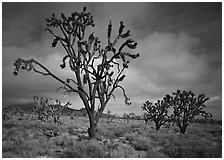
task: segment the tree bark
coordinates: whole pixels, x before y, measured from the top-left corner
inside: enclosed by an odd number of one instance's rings
[[[183,123],[181,131],[182,134],[185,134],[187,127],[187,125],[184,119],[183,122]]]
[[[183,124],[182,126],[181,123],[179,119],[178,120],[178,125],[181,133],[184,134],[185,134],[185,132],[187,127],[188,126],[184,125],[184,121],[182,122]]]
[[[89,115],[90,127],[88,129],[89,138],[91,139],[95,139],[96,138],[97,128],[97,123],[94,117],[94,113],[90,113],[93,115]]]
[[[156,127],[157,132],[160,128],[160,126],[159,122],[155,122],[156,126]]]
[[[187,127],[181,127],[180,129],[182,134],[185,134],[186,130]]]

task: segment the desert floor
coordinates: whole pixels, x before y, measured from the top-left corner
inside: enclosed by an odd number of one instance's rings
[[[116,119],[109,123],[108,124],[106,119],[101,119],[101,120],[98,126],[98,134],[96,140],[91,140],[88,138],[87,129],[89,125],[87,118],[81,117],[72,120],[67,116],[60,117],[64,124],[58,126],[51,122],[39,122],[35,116],[27,115],[21,116],[14,116],[2,122],[2,156],[5,158],[11,157],[20,158],[48,157],[59,158],[63,157],[67,158],[74,157],[102,157],[109,158],[107,157],[119,158],[123,157],[136,158],[141,157],[139,158],[149,157],[153,158],[162,157],[201,157],[215,157],[217,158],[222,156],[222,129],[220,125],[216,124],[202,124],[194,123],[189,126],[185,134],[180,134],[177,126],[172,126],[169,128],[162,126],[159,131],[156,131],[153,121],[148,126],[142,120],[135,120],[128,123],[126,121]]]

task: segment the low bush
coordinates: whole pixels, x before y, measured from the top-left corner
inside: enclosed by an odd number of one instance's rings
[[[77,135],[78,133],[79,132],[75,129],[71,127],[68,127],[68,133],[72,135]]]
[[[98,141],[94,140],[86,140],[81,142],[77,141],[73,146],[67,147],[66,147],[61,156],[61,157],[66,158],[96,158],[100,158],[104,157],[103,152],[104,154],[103,150],[104,150],[102,145],[100,145]]]
[[[183,136],[179,135],[177,140],[175,140],[172,142],[170,141],[163,145],[163,149],[162,150],[163,152],[171,157],[178,158],[204,158],[209,157],[211,158],[221,156],[221,146],[219,145],[214,144],[213,142],[207,139],[200,138],[196,136],[188,135]]]
[[[137,137],[136,139],[135,137],[133,144],[132,145],[135,149],[136,150],[142,150],[146,151],[152,148],[153,147],[150,142],[151,142],[151,141],[145,138],[141,137]]]

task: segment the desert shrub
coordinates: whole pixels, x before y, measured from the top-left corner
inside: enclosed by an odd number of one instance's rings
[[[29,121],[28,124],[26,120],[22,121],[21,121],[19,125],[20,128],[29,129],[34,129],[38,127],[38,123],[37,123],[34,121]]]
[[[61,157],[66,158],[89,158],[87,157],[96,158],[102,158],[103,156],[103,150],[104,150],[102,146],[100,145],[98,141],[94,140],[85,140],[80,142],[78,141],[71,147],[65,149]]]
[[[7,139],[3,140],[3,145],[2,152],[4,153],[3,156],[5,158],[15,157],[16,158],[32,158],[37,156],[44,152],[46,152],[45,148],[41,147],[42,144],[46,143],[46,140],[41,143],[40,143],[36,140],[28,136],[28,133],[23,130],[23,131],[17,131],[19,130],[18,128],[16,133],[14,130],[10,130],[8,133]]]
[[[63,153],[62,157],[69,158],[112,158],[121,158],[121,157],[125,158],[132,157],[136,156],[136,151],[132,147],[125,145],[122,143],[118,144],[114,142],[112,140],[109,142],[105,144],[100,144],[98,141],[94,140],[84,140],[82,141],[76,141],[73,145],[72,147],[66,147],[66,148]]]
[[[167,155],[162,152],[158,151],[154,151],[153,149],[150,149],[146,151],[146,154],[144,158],[168,158],[168,155]]]
[[[7,129],[15,127],[18,127],[19,125],[13,121],[6,121],[2,122],[2,127]]]
[[[102,146],[99,144],[100,143],[94,140],[90,140],[90,144],[89,142],[88,145],[86,147],[86,153],[88,157],[96,158],[99,157],[103,157],[102,150],[103,152],[103,150]]]
[[[4,113],[3,111],[2,116],[2,120],[6,120],[10,119],[10,115],[8,113]]]
[[[2,153],[2,158],[18,158],[18,156],[13,153],[5,151],[5,152]]]
[[[208,141],[206,142],[200,143],[200,141],[194,140],[190,141],[188,141],[179,145],[179,157],[183,157],[198,158],[210,158],[219,157],[221,152],[221,147],[217,146],[214,146],[210,144],[212,143]]]
[[[221,156],[221,146],[217,144],[214,144],[211,140],[207,138],[203,138],[196,136],[198,135],[185,134],[183,137],[180,133],[175,139],[173,136],[173,140],[171,139],[162,145],[162,151],[170,157],[177,158],[206,158],[217,157]],[[167,138],[169,137],[165,137],[163,138]]]
[[[78,133],[79,132],[72,127],[68,127],[68,133],[72,135],[77,135]]]
[[[53,137],[51,141],[56,145],[62,147],[66,147],[64,146],[68,145],[68,141],[67,141],[66,137]]]
[[[116,125],[112,126],[111,125],[109,126],[99,126],[98,129],[98,134],[104,137],[109,139],[113,139],[119,137],[123,137],[125,134],[130,132],[131,130],[130,126],[122,125],[124,126],[118,125],[120,126],[114,126]]]
[[[7,134],[6,134],[8,138],[18,136],[19,134],[19,132],[17,128],[12,128],[8,129],[8,130]]]
[[[144,137],[139,137],[139,136],[135,134],[130,134],[130,133],[125,136],[125,137],[127,141],[131,144],[131,146],[135,148],[135,150],[144,150],[144,151],[148,150],[148,149],[150,145],[151,140],[150,142],[150,140]]]
[[[125,136],[125,138],[129,143],[133,143],[133,142],[135,138],[136,134],[127,133]]]
[[[9,141],[3,141],[2,144],[3,145],[2,150],[3,153],[9,153],[17,155],[19,153],[16,153],[17,149],[17,145],[16,147],[14,143],[13,142],[13,141],[7,140]],[[4,158],[6,158],[5,156]]]
[[[134,124],[135,125],[131,125],[130,128],[131,132],[135,132],[133,133],[137,132],[140,133],[141,129],[142,131],[142,126]]]
[[[123,127],[125,128],[121,127],[119,127],[115,129],[114,132],[115,137],[123,137],[127,132],[127,128]]]
[[[145,138],[141,137],[137,137],[136,139],[135,137],[133,144],[132,145],[135,149],[136,150],[142,150],[146,151],[153,147],[150,142],[151,142],[151,141]]]
[[[170,157],[178,157],[177,148],[178,147],[174,145],[176,144],[170,143],[165,143],[167,144],[163,145],[162,151]]]
[[[134,148],[129,146],[122,143],[120,143],[112,150],[110,150],[104,153],[105,157],[108,158],[127,158],[140,157],[139,152],[134,149]]]
[[[136,151],[145,152],[144,156],[142,157],[147,158],[151,158],[164,157],[168,157],[165,154],[156,149],[157,148],[161,148],[159,147],[158,147],[158,143],[155,143],[147,137],[143,137],[138,135],[139,134],[127,134],[125,137],[128,142],[129,142],[131,147],[133,147]]]

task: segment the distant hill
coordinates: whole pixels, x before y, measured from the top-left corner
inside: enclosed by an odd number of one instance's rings
[[[19,108],[25,112],[27,113],[32,112],[35,107],[35,103],[28,103],[26,104],[17,104],[11,105],[7,107],[3,108],[3,112],[6,111],[7,113],[7,110],[10,110],[14,108]],[[68,107],[66,107],[62,109],[61,112],[63,114],[69,115],[73,114],[77,116],[83,116],[87,115],[87,112],[85,108],[82,108],[79,110]],[[102,114],[102,117],[107,117],[108,115],[106,114]]]
[[[9,110],[13,109],[14,108],[19,108],[24,111],[26,112],[30,112],[33,111],[33,110],[35,106],[35,104],[33,103],[29,103],[25,104],[18,104],[10,105],[4,108],[3,107],[3,112]]]
[[[35,107],[35,103],[29,103],[27,104],[19,104],[11,105],[7,107],[3,108],[3,111],[7,111],[7,110],[15,108],[19,108],[24,111],[27,112],[32,112]],[[65,108],[63,108],[61,112],[63,113],[67,113],[70,114],[74,112],[75,111],[80,111],[75,109],[74,109],[67,107]]]

